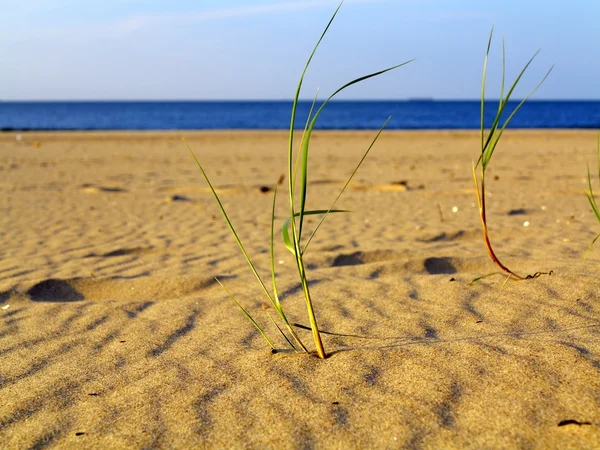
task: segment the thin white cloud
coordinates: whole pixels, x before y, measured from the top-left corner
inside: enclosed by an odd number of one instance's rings
[[[222,8],[192,13],[188,13],[165,15],[140,15],[131,17],[124,21],[117,23],[116,30],[123,32],[129,32],[138,30],[149,26],[164,25],[173,25],[190,24],[202,22],[217,21],[238,18],[245,18],[269,15],[290,13],[296,11],[312,9],[328,6],[334,7],[340,3],[339,0],[308,0],[269,4],[258,4],[246,6],[229,8]],[[377,3],[387,0],[345,0],[345,3],[352,4],[363,3]]]
[[[33,29],[27,29],[26,33],[18,29],[0,28],[0,38],[6,42],[26,42],[51,39],[74,39],[74,42],[81,42],[91,39],[120,39],[126,35],[151,28],[190,25],[206,22],[213,22],[281,14],[290,14],[295,12],[328,7],[332,11],[339,4],[341,0],[289,0],[289,1],[267,4],[256,4],[237,7],[223,8],[201,11],[190,11],[173,14],[138,14],[125,18],[108,21],[83,20],[79,23],[69,26],[56,26],[51,24]],[[386,2],[388,0],[345,0],[344,4],[370,4]],[[42,8],[50,0],[38,0],[36,8]],[[120,1],[124,0],[105,0],[105,2]],[[135,3],[140,0],[126,0]],[[67,2],[76,0],[61,0]]]

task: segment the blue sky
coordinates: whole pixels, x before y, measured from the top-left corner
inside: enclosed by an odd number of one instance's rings
[[[339,2],[335,0],[173,0],[4,0],[0,17],[0,100],[167,99],[291,99],[303,65],[321,31]],[[342,98],[366,99],[422,97],[472,99],[479,97],[482,62],[490,28],[495,22],[496,32],[489,70],[489,96],[498,94],[502,34],[506,35],[507,75],[511,80],[537,49],[542,49],[515,96],[524,96],[555,62],[556,68],[534,98],[544,99],[600,99],[600,25],[600,0],[347,0],[310,67],[302,97],[311,98],[318,87],[323,96],[353,78],[416,57],[416,62],[349,90]]]

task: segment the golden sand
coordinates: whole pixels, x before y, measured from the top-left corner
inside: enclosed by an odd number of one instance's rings
[[[600,229],[584,195],[587,162],[595,164],[595,132],[539,130],[507,132],[487,172],[487,206],[491,240],[500,259],[519,275],[553,271],[553,275],[517,283],[496,275],[468,285],[475,277],[495,270],[483,245],[471,169],[479,144],[477,132],[385,132],[338,206],[355,212],[329,218],[305,254],[317,316],[323,330],[328,360],[285,352],[273,353],[212,278],[218,276],[277,339],[260,309],[263,297],[178,133],[29,133],[19,143],[13,133],[0,134],[0,447],[4,449],[35,448],[489,448],[600,448],[600,244],[584,263],[583,252]],[[184,134],[207,169],[239,233],[262,274],[268,278],[268,248],[271,193],[262,193],[286,171],[286,134],[278,132],[203,132]],[[308,208],[327,208],[374,134],[359,132],[320,132],[313,139]],[[304,301],[298,288],[293,258],[278,241],[277,264],[283,306],[295,322],[307,324]],[[279,196],[277,222],[286,219],[285,195]],[[310,331],[297,331],[312,349]]]

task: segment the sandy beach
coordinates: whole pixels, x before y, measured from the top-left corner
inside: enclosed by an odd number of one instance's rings
[[[263,324],[274,340],[279,338],[261,310],[262,293],[224,222],[212,196],[180,137],[185,136],[208,172],[240,236],[264,278],[269,281],[269,241],[272,192],[265,192],[285,173],[287,132],[53,133],[0,133],[0,447],[4,449],[45,448],[276,448],[280,449],[459,448],[591,449],[600,447],[600,243],[585,262],[582,257],[600,227],[585,197],[587,163],[595,171],[597,131],[507,131],[486,174],[489,232],[496,254],[517,274],[553,273],[519,283],[495,275],[470,284],[474,278],[496,270],[484,248],[471,169],[480,144],[477,131],[385,132],[337,206],[354,212],[332,216],[325,223],[305,254],[314,304],[329,359],[282,351],[274,354],[213,278],[218,277]],[[328,208],[375,132],[320,132],[314,135],[311,151],[309,209]],[[294,323],[309,325],[293,259],[278,238],[275,256],[283,305]],[[278,199],[277,224],[281,227],[287,212],[284,186]],[[312,351],[311,332],[298,328],[298,333]]]

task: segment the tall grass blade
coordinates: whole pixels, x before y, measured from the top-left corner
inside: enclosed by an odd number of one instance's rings
[[[293,169],[292,165],[293,159],[293,150],[294,132],[297,107],[300,93],[307,70],[320,44],[324,38],[343,4],[345,0],[342,0],[334,12],[313,49],[305,65],[298,84],[296,90],[292,106],[289,132],[288,153],[288,179],[291,211],[290,216],[294,218],[294,177],[292,177]]]
[[[258,281],[263,291],[271,303],[285,323],[288,328],[297,341],[299,341],[296,334],[293,330],[279,303],[275,301],[273,297],[269,292],[265,284],[256,269],[227,214],[225,209],[221,201],[208,176],[186,140],[182,138],[185,144],[200,170],[208,185],[230,230],[236,241],[240,249],[252,272]],[[299,342],[300,346],[305,349],[301,342]]]
[[[293,101],[290,122],[288,149],[288,172],[290,215],[292,224],[293,243],[294,251],[298,271],[302,285],[314,339],[318,354],[322,358],[326,357],[324,349],[321,341],[316,322],[304,271],[304,266],[300,249],[298,229],[296,229],[295,210],[295,183],[296,179],[293,164],[294,159],[293,156],[294,131],[298,101],[304,78],[307,70],[318,47],[325,36],[343,4],[342,0],[333,14],[312,51],[305,65],[299,81]]]
[[[225,210],[225,209],[217,193],[202,166],[187,142],[183,137],[182,139],[195,161],[207,183],[229,228],[250,268],[261,286],[264,292],[273,304],[274,303],[273,299],[257,271],[249,256]]]
[[[305,141],[306,132],[310,123],[312,116],[318,97],[319,89],[317,89],[311,105],[303,131],[302,137],[300,143],[300,149],[297,154],[296,159],[294,166],[294,171],[293,178],[294,176],[293,185],[295,190],[296,185],[296,181],[297,173],[299,165],[300,157],[302,153],[301,150],[303,147],[304,139]]]
[[[489,163],[498,141],[513,117],[517,112],[525,103],[539,88],[545,81],[553,70],[554,65],[552,65],[543,78],[538,84],[514,109],[506,120],[501,128],[493,139],[493,143],[490,147],[489,154],[486,159],[485,166]],[[506,103],[510,97],[510,92],[507,97]],[[505,108],[503,106],[502,110]],[[499,113],[502,114],[502,112]]]
[[[362,81],[378,76],[396,69],[415,60],[411,59],[402,63],[352,80],[338,89],[325,100],[314,115],[306,132],[306,137],[303,143],[300,191],[300,205],[299,209],[300,213],[298,229],[298,236],[300,240],[302,234],[303,222],[304,214],[301,213],[305,208],[307,189],[306,190],[308,173],[308,158],[310,139],[319,116],[323,110],[332,99],[347,88]]]
[[[487,66],[493,35],[494,29],[494,25],[492,25],[488,41],[486,52],[484,59],[483,74],[482,78],[481,95],[480,117],[481,127],[481,146],[482,156],[478,159],[477,165],[482,158],[485,147],[484,142],[484,131],[485,101],[484,103],[485,95],[485,90],[487,75]]]
[[[334,96],[351,85],[394,69],[406,63],[355,79],[341,87],[324,102],[310,120],[309,126],[305,126],[298,157],[301,161],[294,166],[293,142],[294,130],[298,100],[305,74],[316,51],[344,2],[342,1],[332,16],[312,51],[306,63],[300,78],[293,101],[288,144],[288,175],[290,210],[289,218],[284,227],[284,241],[288,249],[294,254],[307,306],[311,328],[319,356],[325,359],[325,352],[321,341],[308,286],[300,241],[301,241],[305,214],[309,216],[309,212],[306,208],[309,145],[311,135],[318,117],[325,106]],[[300,181],[297,192],[296,188],[296,175],[300,170]],[[299,197],[298,213],[296,211],[296,201]],[[289,225],[291,221],[291,238],[289,234]]]

